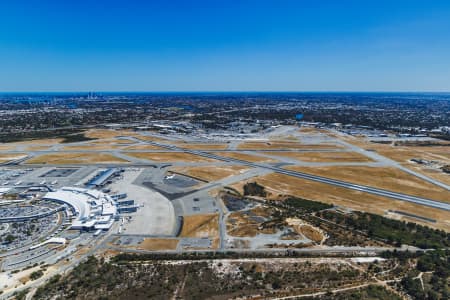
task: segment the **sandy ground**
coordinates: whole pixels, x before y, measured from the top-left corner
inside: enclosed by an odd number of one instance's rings
[[[250,168],[242,166],[235,165],[237,166],[210,166],[188,167],[174,167],[169,170],[190,176],[201,179],[205,181],[213,181],[218,180],[234,175],[240,174],[244,172]]]
[[[279,195],[291,195],[303,198],[332,204],[346,207],[357,210],[369,212],[382,215],[389,209],[402,211],[429,218],[436,219],[437,223],[433,223],[414,221],[432,227],[450,231],[450,213],[442,210],[422,206],[415,204],[382,197],[321,183],[288,176],[280,174],[273,173],[266,175],[250,179],[249,182],[255,181],[259,184],[264,185],[270,193],[269,198],[277,199]],[[231,186],[242,192],[242,187],[246,182],[242,182]]]
[[[436,200],[450,202],[450,192],[442,188],[395,168],[387,167],[374,167],[352,166],[309,167],[290,166],[289,169],[316,175],[322,176],[364,185],[366,185],[389,190]]]
[[[34,157],[26,161],[27,164],[76,164],[97,163],[95,164],[104,163],[125,163],[129,162],[125,160],[106,153],[54,153],[52,154],[46,154]]]
[[[134,153],[128,152],[127,155],[135,157],[141,159],[146,159],[154,161],[171,162],[179,161],[186,162],[213,162],[214,160],[187,153],[177,152],[156,152],[150,153],[138,152]]]
[[[217,238],[219,233],[219,214],[200,214],[198,215],[184,216],[183,227],[181,232],[180,237],[195,237],[200,238],[204,237]]]
[[[278,162],[275,160],[270,158],[253,155],[243,153],[233,152],[215,152],[214,154],[221,156],[226,157],[243,160],[250,162]]]
[[[167,239],[149,238],[145,238],[142,243],[138,246],[138,249],[154,251],[163,250],[174,250],[176,249],[179,242],[179,240],[175,239]]]
[[[294,152],[266,152],[266,154],[285,157],[293,158],[301,161],[310,162],[373,162],[373,160],[365,156],[355,152],[300,152],[302,153]]]

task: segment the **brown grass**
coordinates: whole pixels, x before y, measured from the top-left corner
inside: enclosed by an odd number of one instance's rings
[[[214,152],[214,154],[221,156],[226,157],[243,160],[245,161],[252,162],[277,162],[277,160],[271,158],[254,155],[247,154],[235,152]]]
[[[420,159],[441,161],[445,163],[450,163],[450,147],[447,146],[443,147],[439,146],[431,147],[402,147],[398,146],[396,147],[384,145],[374,148],[380,154],[396,161],[404,163],[408,161],[413,158]]]
[[[180,241],[176,239],[146,238],[145,238],[142,243],[138,246],[138,249],[153,251],[164,250],[174,250],[176,249],[179,242]]]
[[[47,139],[37,139],[22,141],[13,143],[16,144],[23,144],[21,145],[36,144],[53,145],[61,143],[64,140],[61,138],[51,138]]]
[[[90,138],[103,139],[114,138],[120,136],[140,136],[140,135],[133,131],[129,130],[122,130],[102,129],[93,129],[89,130],[84,133],[86,137]]]
[[[87,144],[85,145],[79,145],[67,146],[63,148],[63,150],[68,151],[87,150],[100,150],[98,151],[115,149],[121,148],[121,147],[113,145],[101,144]]]
[[[126,154],[140,159],[144,159],[156,161],[171,162],[177,161],[188,162],[214,162],[215,160],[195,155],[187,153],[179,152],[151,152],[153,153],[137,152],[133,153],[128,151]]]
[[[258,222],[250,217],[247,213],[241,212],[233,212],[228,216],[226,225],[227,229],[227,233],[231,236],[240,237],[254,237],[258,234],[271,234],[276,233],[276,229],[274,227],[266,228],[260,228],[262,222]],[[249,211],[252,216],[260,216],[266,218],[270,216],[270,209],[263,207],[259,206],[254,208]]]
[[[140,145],[136,145],[128,146],[122,149],[125,150],[160,150],[165,149],[160,147],[152,145],[146,145],[142,144]]]
[[[267,154],[272,155],[292,158],[300,161],[311,162],[372,162],[373,160],[361,154],[354,152],[267,152]]]
[[[0,163],[4,163],[15,160],[20,159],[26,157],[26,154],[13,153],[9,153],[7,154],[0,154]]]
[[[408,168],[412,170],[439,181],[448,185],[450,185],[450,174],[446,174],[441,170],[437,168],[432,168],[421,165],[414,163],[404,163],[403,166]]]
[[[276,149],[280,150],[287,149],[330,149],[343,148],[337,145],[331,144],[304,144],[296,142],[282,141],[269,141],[267,142],[245,142],[238,145],[237,149],[242,150],[269,150]]]
[[[73,164],[104,163],[129,163],[125,160],[106,153],[54,153],[52,154],[46,154],[34,157],[26,161],[27,164]]]
[[[417,223],[421,223],[431,227],[442,229],[450,231],[450,213],[442,210],[426,207],[420,205],[369,194],[317,182],[302,179],[275,173],[270,174],[250,179],[249,182],[255,182],[265,186],[269,193],[269,198],[276,199],[280,199],[279,195],[291,195],[303,198],[342,206],[357,210],[383,215],[388,209],[397,210],[437,220],[435,224],[416,221]],[[232,186],[242,192],[242,188],[245,182],[241,182]]]
[[[228,145],[226,144],[219,144],[199,143],[195,143],[189,144],[191,143],[180,142],[182,143],[176,143],[176,145],[182,148],[190,149],[195,150],[223,150],[227,149]]]
[[[28,146],[26,149],[29,151],[41,151],[50,149],[50,147],[48,146]]]
[[[201,237],[217,238],[219,231],[219,214],[204,214],[202,215],[198,215],[184,216],[182,231],[180,235],[182,237],[192,237],[203,238]]]
[[[446,201],[450,202],[450,192],[433,184],[427,182],[421,179],[395,168],[387,167],[338,166],[322,167],[308,167],[292,166],[287,168],[289,169],[316,175],[332,178],[359,184],[366,185],[398,192],[441,201]]]
[[[213,181],[222,179],[230,176],[239,174],[249,169],[248,167],[240,166],[202,166],[200,167],[175,167],[170,170],[172,171],[194,177],[206,181]]]

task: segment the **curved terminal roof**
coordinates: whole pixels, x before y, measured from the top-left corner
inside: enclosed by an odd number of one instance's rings
[[[81,228],[89,228],[96,227],[100,221],[102,216],[114,216],[117,212],[116,204],[109,196],[96,190],[92,190],[74,187],[64,187],[56,191],[49,192],[42,198],[44,199],[64,203],[72,207],[76,213],[76,219],[72,222],[72,227]],[[111,222],[110,227],[112,224],[112,220]]]

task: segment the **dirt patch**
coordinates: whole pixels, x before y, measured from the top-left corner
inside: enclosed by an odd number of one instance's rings
[[[167,239],[149,238],[145,238],[140,245],[136,248],[140,249],[145,250],[155,251],[162,250],[174,250],[176,249],[179,242],[177,239]]]
[[[324,233],[320,229],[313,226],[307,223],[300,219],[294,218],[288,218],[287,220],[286,218],[286,223],[292,227],[296,233],[300,234],[304,236],[310,240],[315,242],[317,243],[321,243],[325,238],[325,237]]]
[[[213,181],[222,179],[230,176],[235,175],[242,173],[247,170],[249,170],[249,168],[242,166],[202,166],[200,167],[176,167],[169,169],[172,171],[194,177],[194,178],[198,178],[205,181]]]
[[[135,157],[141,159],[145,159],[154,161],[171,162],[177,161],[188,162],[214,162],[215,160],[195,155],[187,153],[179,152],[154,152],[150,153],[140,152],[133,153],[131,152],[127,152],[126,155]]]
[[[386,167],[370,167],[350,166],[308,167],[292,166],[286,168],[315,175],[323,176],[336,179],[369,186],[380,188],[388,190],[436,200],[449,202],[450,192],[433,184],[427,182],[421,179],[395,168]]]
[[[250,162],[279,162],[274,159],[266,157],[259,156],[242,153],[234,152],[215,152],[214,154],[225,157],[227,157],[242,160]]]
[[[265,152],[270,155],[286,157],[293,158],[300,161],[311,162],[372,162],[373,160],[361,154],[354,152],[294,152]]]
[[[182,231],[181,232],[180,237],[191,237],[202,238],[206,237],[213,238],[217,238],[219,231],[219,214],[204,214],[202,215],[198,215],[184,216],[183,223]]]
[[[106,153],[54,153],[52,154],[46,154],[34,157],[26,161],[26,164],[81,164],[94,163],[98,164],[105,163],[129,163],[125,160]]]

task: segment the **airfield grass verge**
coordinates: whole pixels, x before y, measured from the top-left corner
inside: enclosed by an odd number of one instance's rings
[[[251,162],[278,162],[274,159],[260,156],[242,153],[236,152],[215,152],[214,154],[225,157],[237,159],[246,161]]]
[[[266,192],[268,193],[267,198],[269,199],[282,201],[288,195],[292,195],[300,198],[327,203],[352,209],[381,215],[385,215],[388,210],[396,210],[435,220],[437,221],[433,223],[418,220],[414,220],[414,222],[435,228],[442,229],[450,231],[449,212],[429,207],[425,209],[422,205],[401,201],[343,188],[313,181],[297,178],[281,174],[273,173],[260,176],[247,180],[249,182],[256,182],[265,187]],[[243,194],[243,187],[246,182],[241,182],[230,186]]]
[[[94,163],[98,164],[105,163],[129,163],[125,160],[106,153],[53,153],[51,154],[44,154],[30,159],[25,162],[27,164],[83,164]]]
[[[266,154],[277,156],[286,157],[292,158],[300,161],[309,162],[373,162],[373,160],[365,156],[355,152],[266,152]]]
[[[142,242],[138,247],[139,249],[146,250],[154,251],[163,250],[174,250],[176,249],[179,242],[177,239],[172,239],[152,238],[145,238]]]
[[[230,176],[239,174],[249,169],[249,168],[242,166],[234,165],[236,166],[218,166],[210,165],[212,166],[186,167],[174,167],[170,169],[170,171],[201,179],[205,181],[213,181],[222,179]]]
[[[219,215],[217,214],[200,214],[196,215],[184,216],[183,225],[180,237],[195,237],[199,238],[206,237],[218,237]]]
[[[179,161],[186,162],[211,162],[215,161],[215,160],[195,155],[187,153],[179,152],[127,152],[126,155],[142,159],[150,160],[154,161],[171,162]]]
[[[291,166],[286,168],[288,169],[315,175],[346,181],[353,183],[370,186],[402,193],[446,202],[450,202],[450,192],[440,187],[416,177],[396,168],[390,167],[376,167],[354,166],[343,166],[313,167]]]

